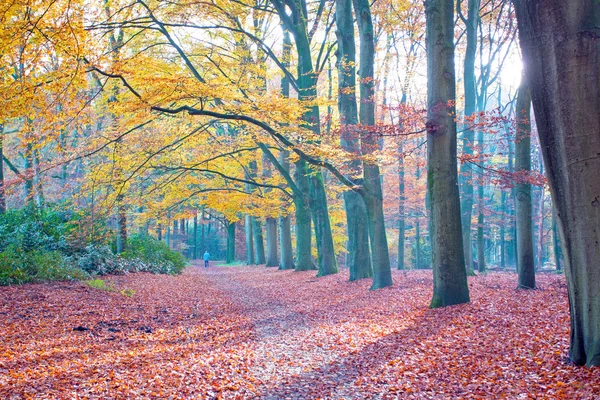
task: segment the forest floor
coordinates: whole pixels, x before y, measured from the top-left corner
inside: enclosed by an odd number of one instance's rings
[[[213,267],[206,269],[194,265],[178,276],[139,274],[107,277],[114,290],[100,290],[78,282],[35,284],[0,288],[0,398],[259,398],[263,399],[490,398],[600,398],[600,369],[574,367],[566,362],[569,338],[568,308],[564,276],[547,274],[538,277],[539,291],[516,290],[516,274],[494,273],[469,278],[472,303],[435,310],[428,309],[432,284],[431,271],[394,272],[394,287],[369,292],[370,281],[347,282],[347,272],[317,279],[314,272],[279,271],[262,267]]]

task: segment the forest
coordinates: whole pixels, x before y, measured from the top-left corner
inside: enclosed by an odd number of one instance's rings
[[[590,0],[2,0],[0,6],[0,395],[4,398],[526,398],[600,398],[600,187],[600,84],[600,1]]]

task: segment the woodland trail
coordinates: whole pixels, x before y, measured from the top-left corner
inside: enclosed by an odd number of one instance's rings
[[[136,274],[109,277],[113,291],[103,291],[75,282],[0,287],[0,398],[258,398],[262,399],[465,398],[596,398],[600,397],[600,370],[576,368],[564,362],[568,347],[568,312],[563,275],[540,275],[540,291],[515,291],[516,274],[498,273],[469,278],[472,303],[433,311],[427,308],[432,286],[431,271],[394,272],[394,287],[369,292],[370,281],[348,282],[346,273],[316,279],[313,272],[279,271],[262,267],[213,267],[206,269],[194,265],[179,276]]]

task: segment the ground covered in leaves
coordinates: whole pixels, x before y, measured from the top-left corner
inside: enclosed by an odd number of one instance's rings
[[[179,276],[140,274],[110,277],[112,292],[76,283],[35,284],[0,288],[0,398],[261,398],[268,399],[459,398],[600,398],[600,369],[578,368],[567,363],[569,322],[564,275],[543,275],[538,278],[540,291],[517,291],[515,274],[495,273],[469,278],[472,303],[438,310],[427,309],[432,285],[431,271],[394,272],[394,287],[369,292],[370,281],[347,283],[347,273],[315,279],[314,272],[279,271],[262,267],[217,267],[206,269],[193,266]]]

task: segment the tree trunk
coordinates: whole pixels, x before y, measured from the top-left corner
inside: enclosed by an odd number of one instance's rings
[[[553,209],[552,216],[552,224],[553,242],[554,254],[556,270],[558,271],[562,271],[562,257],[560,243],[558,236],[558,231],[555,213]]]
[[[455,114],[455,106],[454,33],[454,0],[426,0],[426,27],[428,86],[427,140],[428,144],[428,189],[430,194],[432,259],[434,286],[431,307],[434,308],[469,302],[469,296],[462,238],[460,205],[457,170],[457,144]]]
[[[264,245],[262,225],[262,221],[257,217],[252,217],[252,226],[254,243],[255,257],[255,265],[262,265],[266,263],[265,256],[265,250]]]
[[[304,160],[300,159],[295,164],[295,181],[300,190],[303,195],[294,195],[295,214],[296,224],[296,258],[294,263],[296,271],[317,270],[312,258],[311,249],[311,217],[309,205],[309,200],[307,194],[308,180],[305,169],[306,165]]]
[[[541,187],[540,190],[539,214],[538,237],[538,252],[537,270],[542,272],[543,266],[543,256],[544,226],[544,212],[545,210],[544,187]]]
[[[399,177],[399,213],[398,228],[399,232],[398,245],[398,269],[401,270],[405,269],[405,193],[405,183],[404,158],[402,141],[400,140],[398,145],[399,163],[399,169],[398,173]]]
[[[515,185],[516,203],[517,241],[518,288],[535,289],[535,270],[533,248],[533,232],[532,209],[531,184],[522,179]],[[519,89],[516,108],[517,128],[515,142],[515,169],[517,173],[521,172],[526,174],[531,171],[531,123],[530,119],[531,99],[530,89],[524,76],[523,81]]]
[[[506,269],[506,230],[505,225],[506,223],[504,218],[500,222],[501,226],[500,227],[500,266],[502,270]],[[508,215],[507,211],[506,202],[507,195],[505,190],[501,189],[502,190],[501,197],[501,209],[500,216],[506,216]]]
[[[192,259],[196,260],[197,258],[198,260],[199,252],[198,245],[199,247],[198,240],[198,216],[197,213],[194,217],[193,224],[193,252]]]
[[[274,4],[288,30],[294,35],[298,63],[298,100],[308,102],[313,102],[317,96],[317,76],[313,67],[306,17],[305,18],[306,0],[290,3],[286,3],[287,7],[282,8],[282,3]],[[318,256],[318,277],[338,272],[334,250],[325,189],[321,171],[317,169],[307,177],[309,183],[306,187],[309,198],[309,202],[303,201],[303,206],[309,206],[314,222]],[[320,134],[319,106],[313,105],[307,108],[303,115],[304,128],[311,130],[318,138]],[[305,265],[299,266],[297,261],[296,268],[309,268],[308,259],[303,255]],[[301,168],[295,168],[305,174],[307,170],[305,162],[301,161]],[[310,248],[310,237],[301,239],[308,242]],[[297,186],[305,188],[303,184]],[[297,229],[297,238],[299,238]]]
[[[355,88],[356,84],[355,78],[356,74],[355,62],[356,62],[355,50],[354,31],[351,0],[336,0],[336,18],[338,46],[338,106],[340,117],[341,131],[340,140],[342,149],[356,156],[360,156],[360,143],[357,134],[358,113],[357,109]],[[350,276],[348,280],[352,281],[373,276],[369,251],[367,214],[365,202],[360,194],[352,190],[344,191],[347,227],[347,247],[346,266],[349,270]],[[360,161],[356,159],[347,164],[351,175],[360,175]]]
[[[465,117],[465,131],[463,135],[462,146],[463,155],[469,156],[473,155],[473,146],[475,139],[474,132],[471,127],[473,123],[472,119],[476,111],[477,92],[476,87],[475,65],[477,49],[480,0],[468,0],[468,14],[466,24],[466,48],[463,77],[464,81],[465,103],[464,115]],[[471,233],[472,223],[472,212],[474,200],[473,180],[473,171],[471,163],[463,162],[460,168],[462,195],[461,201],[462,217],[462,230],[465,261],[466,268],[468,273],[472,272],[473,262]]]
[[[526,72],[530,82],[539,135],[563,247],[564,261],[568,287],[571,316],[571,338],[570,357],[575,364],[600,365],[600,229],[600,180],[597,175],[600,168],[600,90],[599,68],[600,62],[600,4],[595,0],[566,1],[562,0],[516,0],[517,16]]]
[[[478,219],[477,232],[478,272],[485,272],[485,257],[484,222],[484,206],[485,202],[484,195],[484,182],[483,171],[481,176],[478,178]],[[484,146],[484,136],[483,131],[478,132],[478,133],[479,161],[483,166],[485,161],[483,160]]]
[[[278,255],[277,236],[278,236],[277,229],[277,219],[269,217],[266,220],[266,260],[266,267],[278,267],[279,265]]]
[[[245,231],[246,253],[246,265],[254,265],[254,257],[253,234],[253,217],[246,215],[245,218]]]
[[[392,285],[392,279],[383,208],[383,194],[380,176],[380,171],[376,161],[366,157],[363,162],[364,192],[363,198],[366,204],[371,248],[371,255],[373,270],[373,283],[371,289],[377,289]],[[356,12],[360,43],[360,103],[359,122],[364,127],[375,127],[375,89],[374,70],[375,56],[373,24],[370,9],[370,4],[368,0],[353,0]],[[362,155],[370,155],[378,149],[378,141],[374,134],[369,129],[361,131]]]
[[[229,222],[227,225],[227,244],[226,263],[229,264],[233,263],[235,260],[235,236],[236,226],[235,222]]]
[[[287,215],[279,217],[280,252],[280,259],[279,270],[295,269],[294,265],[292,245],[291,226],[290,216]],[[283,28],[283,48],[282,61],[286,67],[289,67],[291,52],[291,40],[289,32]],[[289,159],[289,152],[285,150],[282,150],[279,155],[279,160],[282,167],[288,174],[290,170]],[[281,80],[281,93],[284,98],[289,98],[290,92],[290,84],[287,77],[284,75]],[[307,252],[310,258],[310,246]],[[310,226],[309,228],[309,235],[310,233]]]
[[[280,253],[280,259],[279,270],[286,270],[295,268],[293,258],[293,253],[291,235],[291,222],[289,216],[283,216],[278,218],[279,230],[280,245],[279,249]]]

